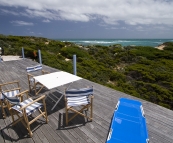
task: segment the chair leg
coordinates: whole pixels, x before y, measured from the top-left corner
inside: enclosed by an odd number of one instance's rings
[[[65,108],[66,116],[66,126],[68,126],[68,121],[69,123],[68,118],[68,111],[67,104]]]
[[[44,109],[45,115],[46,123],[48,123],[47,111],[46,107],[45,98],[43,100]]]
[[[32,137],[33,134],[30,128],[30,126],[31,125],[27,124],[28,132],[29,132],[29,136]]]
[[[68,110],[70,110],[76,113],[76,114],[71,117],[68,121],[68,122],[75,118],[77,115],[82,115],[80,116],[86,117],[90,119],[90,117],[88,117],[82,113],[84,109],[87,109],[88,107],[88,105],[84,106],[83,107],[83,108],[78,111],[73,109],[74,108],[68,108]]]
[[[90,119],[92,122],[93,114],[93,108],[91,104],[90,111]]]
[[[90,116],[92,122],[93,114],[93,99],[94,97],[92,95],[91,100],[90,110],[91,108],[90,112]]]
[[[18,118],[17,120],[14,120],[13,124],[12,122],[12,126],[13,126],[19,122],[21,121],[24,126],[26,127],[26,126],[23,120],[24,120],[22,116],[21,118],[18,114],[15,114],[19,117]],[[13,118],[14,118],[14,117],[13,116]]]
[[[1,110],[2,110],[3,118],[6,118],[6,114],[3,106],[5,105],[2,105],[6,103],[2,103],[4,102],[0,100]]]
[[[68,126],[68,110],[66,108],[66,126]]]
[[[36,88],[36,84],[34,82],[34,85],[35,95],[37,95]]]
[[[10,114],[12,118],[13,123],[14,123],[14,114],[11,112],[14,112],[10,110]],[[14,125],[15,124],[13,124],[13,125]]]
[[[93,110],[92,105],[89,104],[85,106],[81,109],[79,110],[78,111],[74,109],[69,107],[67,110],[66,114],[66,123],[68,120],[68,122],[75,118],[77,115],[80,115],[89,119],[92,121],[93,114],[92,111]],[[81,112],[85,110],[83,109],[87,109],[90,108],[90,113],[91,111],[90,116],[90,117],[86,115],[85,115]],[[68,110],[70,110],[76,113],[77,114],[73,115],[70,119],[67,118],[68,116]],[[67,123],[67,125],[68,125],[68,124]]]
[[[44,87],[43,85],[42,87],[39,87],[41,88],[36,92],[36,89],[35,90],[36,93],[35,93],[37,96],[38,94]]]
[[[32,88],[31,90],[31,85],[29,79],[28,81],[29,87],[29,92],[31,92]]]
[[[30,77],[31,76],[27,75],[28,79],[29,91],[30,92],[31,92],[31,88]]]
[[[27,125],[23,125],[26,126],[27,129],[29,133],[29,135],[31,138],[33,134],[30,128],[30,124],[28,118],[26,114],[26,111],[23,115],[23,118],[26,124]]]

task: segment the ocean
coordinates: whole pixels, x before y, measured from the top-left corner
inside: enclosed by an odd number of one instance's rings
[[[90,45],[100,45],[107,46],[117,44],[121,44],[123,46],[135,45],[136,46],[147,46],[156,47],[164,43],[165,42],[173,42],[173,39],[61,39],[61,41],[66,41],[74,43],[78,45],[85,45],[83,46]]]

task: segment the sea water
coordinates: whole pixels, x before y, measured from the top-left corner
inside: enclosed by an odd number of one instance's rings
[[[173,42],[173,39],[61,39],[61,41],[66,41],[74,43],[78,45],[100,45],[107,46],[117,44],[121,44],[123,46],[131,46],[129,45],[138,46],[147,46],[156,47],[164,43],[165,42]]]

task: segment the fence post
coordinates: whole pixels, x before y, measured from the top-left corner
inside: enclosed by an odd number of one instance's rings
[[[73,73],[75,76],[77,72],[76,67],[76,55],[73,55]]]
[[[42,64],[41,52],[42,51],[38,50],[39,59],[39,63]]]
[[[22,46],[22,58],[24,59],[25,58],[24,53],[24,48]]]
[[[2,61],[1,57],[2,53],[2,48],[0,46],[0,63]]]

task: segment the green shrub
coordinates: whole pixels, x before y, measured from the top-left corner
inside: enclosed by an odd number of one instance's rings
[[[75,55],[78,57],[89,58],[90,57],[88,53],[89,52],[87,52],[84,50],[80,49],[77,47],[63,47],[60,51],[63,56],[68,58],[71,59],[72,59],[74,54]]]

